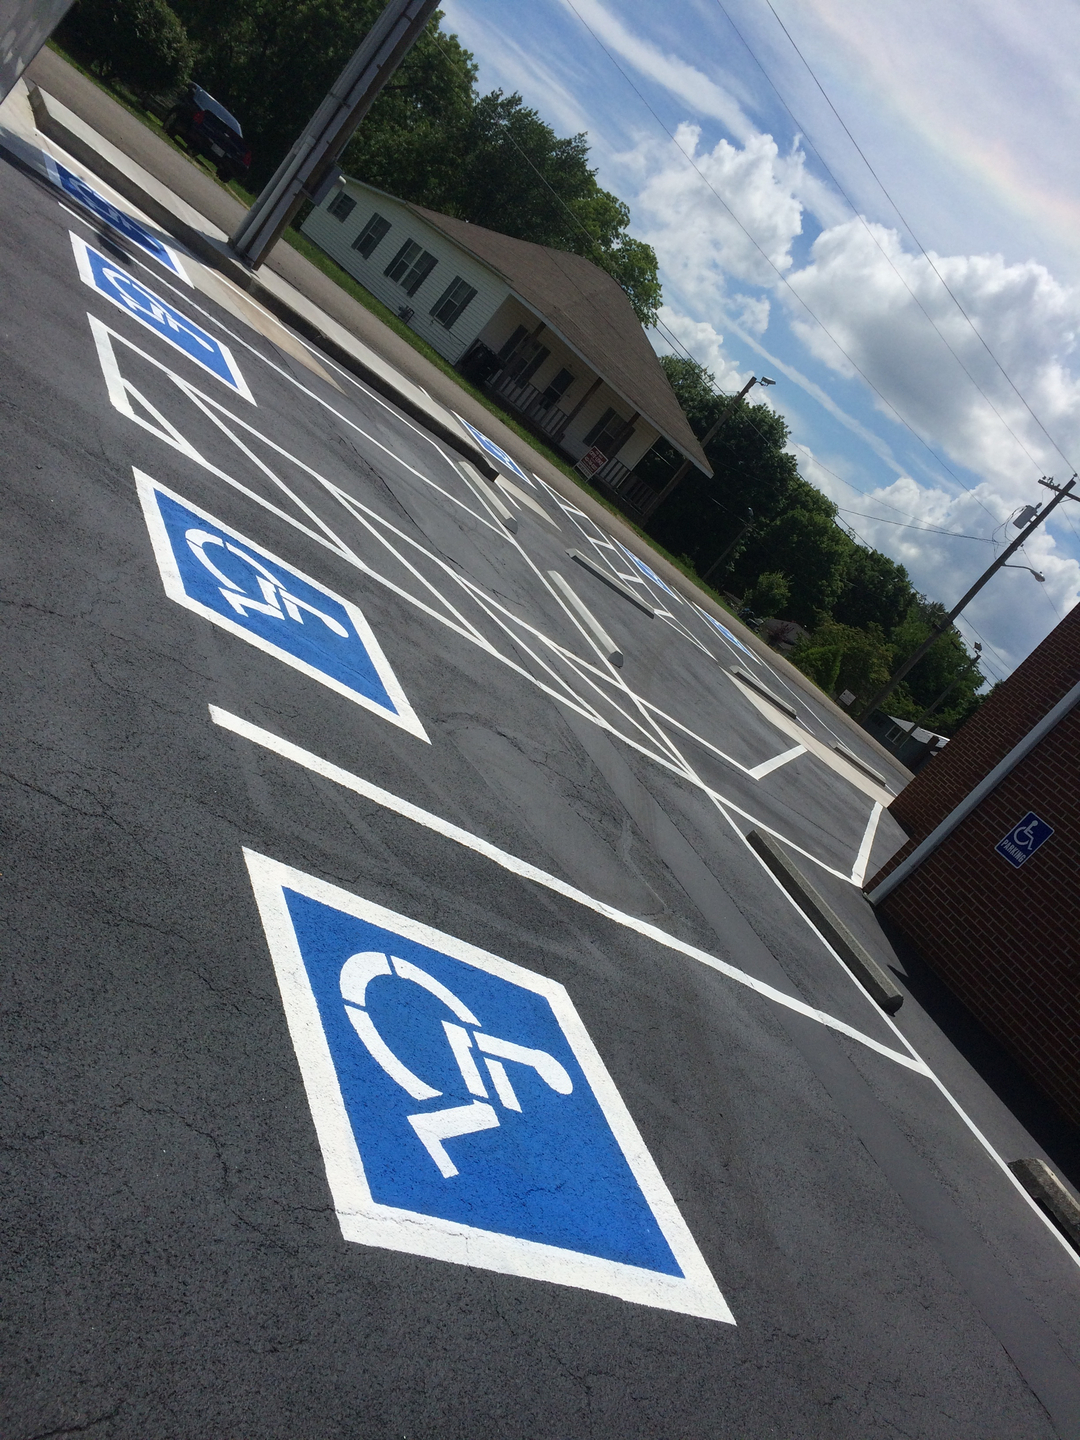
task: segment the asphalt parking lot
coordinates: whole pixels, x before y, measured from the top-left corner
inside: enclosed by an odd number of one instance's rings
[[[887,1017],[788,898],[744,838],[752,828],[771,834],[870,944],[878,944],[857,887],[903,839],[884,807],[901,782],[875,753],[527,469],[493,486],[385,400],[223,295],[183,253],[140,249],[42,176],[0,160],[4,484],[2,588],[6,717],[0,906],[9,960],[5,1000],[3,1435],[581,1440],[590,1437],[1046,1437],[1080,1435],[1080,1272],[1073,1254],[1002,1170],[1008,1123],[986,1102],[950,1090],[948,1047],[913,1001]]]

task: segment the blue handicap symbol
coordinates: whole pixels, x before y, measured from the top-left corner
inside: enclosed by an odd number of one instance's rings
[[[1054,829],[1032,812],[1028,812],[1024,817],[996,846],[995,850],[1015,868],[1020,868],[1031,855],[1035,853],[1048,838],[1054,834]]]
[[[85,282],[106,299],[235,391],[249,400],[253,398],[227,346],[162,298],[119,265],[72,234],[71,238],[81,276]]]
[[[669,594],[675,595],[668,585],[660,578],[652,568],[624,546],[620,545],[621,550],[643,575],[657,586]]]
[[[492,456],[497,462],[531,486],[533,482],[520,466],[497,443],[458,414],[454,412],[458,420],[466,430],[486,452]]]
[[[727,627],[710,615],[700,611],[713,627],[729,642],[751,658],[757,660],[757,656],[730,631]]]
[[[539,993],[288,888],[284,897],[373,1198],[377,1203],[669,1274],[682,1274],[548,1000]]]
[[[56,181],[63,190],[103,222],[151,255],[169,270],[186,280],[172,253],[167,246],[131,216],[114,205],[84,180],[57,161],[51,161],[50,168],[54,168]]]
[[[150,479],[138,473],[139,492],[167,592],[175,600],[359,703],[381,712],[421,737],[425,735],[359,608],[342,599]]]

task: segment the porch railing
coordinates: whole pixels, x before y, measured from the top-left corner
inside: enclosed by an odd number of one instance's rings
[[[519,384],[513,376],[505,375],[489,383],[489,388],[536,425],[547,435],[556,437],[567,421],[566,413],[553,403],[543,405],[543,393],[529,383]]]

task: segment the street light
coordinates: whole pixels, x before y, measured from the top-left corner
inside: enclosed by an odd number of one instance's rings
[[[1034,576],[1037,581],[1045,583],[1045,575],[1029,566],[1021,565],[1006,564],[1001,568],[1016,568],[1026,570]]]

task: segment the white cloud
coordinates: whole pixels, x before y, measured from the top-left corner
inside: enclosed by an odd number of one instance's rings
[[[951,607],[1017,533],[1010,523],[1016,507],[988,483],[958,495],[920,484],[910,476],[901,476],[891,484],[860,495],[821,464],[805,446],[796,445],[801,472],[841,508],[841,518],[867,543],[905,566],[918,590]],[[1039,529],[1010,563],[1029,566],[1046,576],[1042,584],[1018,568],[995,575],[969,606],[960,625],[970,642],[980,635],[992,635],[998,650],[997,671],[1016,665],[1076,602],[1080,593],[1080,564],[1062,551],[1061,539],[1072,537],[1063,529],[1055,536],[1053,520]],[[994,538],[996,545],[966,538],[970,536]],[[919,526],[951,531],[947,535]]]
[[[751,371],[743,371],[724,351],[724,337],[709,322],[695,321],[666,305],[661,308],[661,320],[695,358],[712,373],[720,390],[726,393],[737,393],[751,376]]]
[[[985,349],[983,338],[1067,455],[1080,457],[1080,380],[1072,369],[1080,320],[1080,288],[1063,285],[1037,262],[1007,265],[999,255],[933,257],[934,265],[973,323],[966,319],[926,260],[905,251],[895,231],[853,220],[822,233],[812,245],[810,263],[790,276],[790,283],[854,363],[911,425],[956,462],[988,478],[1009,504],[1028,498],[1040,471],[1061,471],[1065,465]],[[852,367],[821,328],[791,301],[792,327],[815,356],[838,373],[852,375]]]
[[[741,149],[722,139],[711,150],[700,149],[701,129],[684,122],[676,131],[676,144],[682,155],[673,155],[671,146],[647,140],[623,160],[640,173],[640,188],[633,206],[636,229],[656,248],[666,275],[681,294],[704,306],[714,304],[725,292],[727,276],[766,287],[792,265],[791,246],[802,229],[802,207],[793,192],[792,180],[801,174],[804,159],[799,151],[782,157],[772,136],[754,134]]]
[[[737,139],[750,140],[757,132],[733,94],[690,63],[665,51],[632,31],[597,0],[561,0],[567,11],[585,22],[605,46],[654,84],[660,85],[678,98],[681,104],[698,114],[717,120]]]

